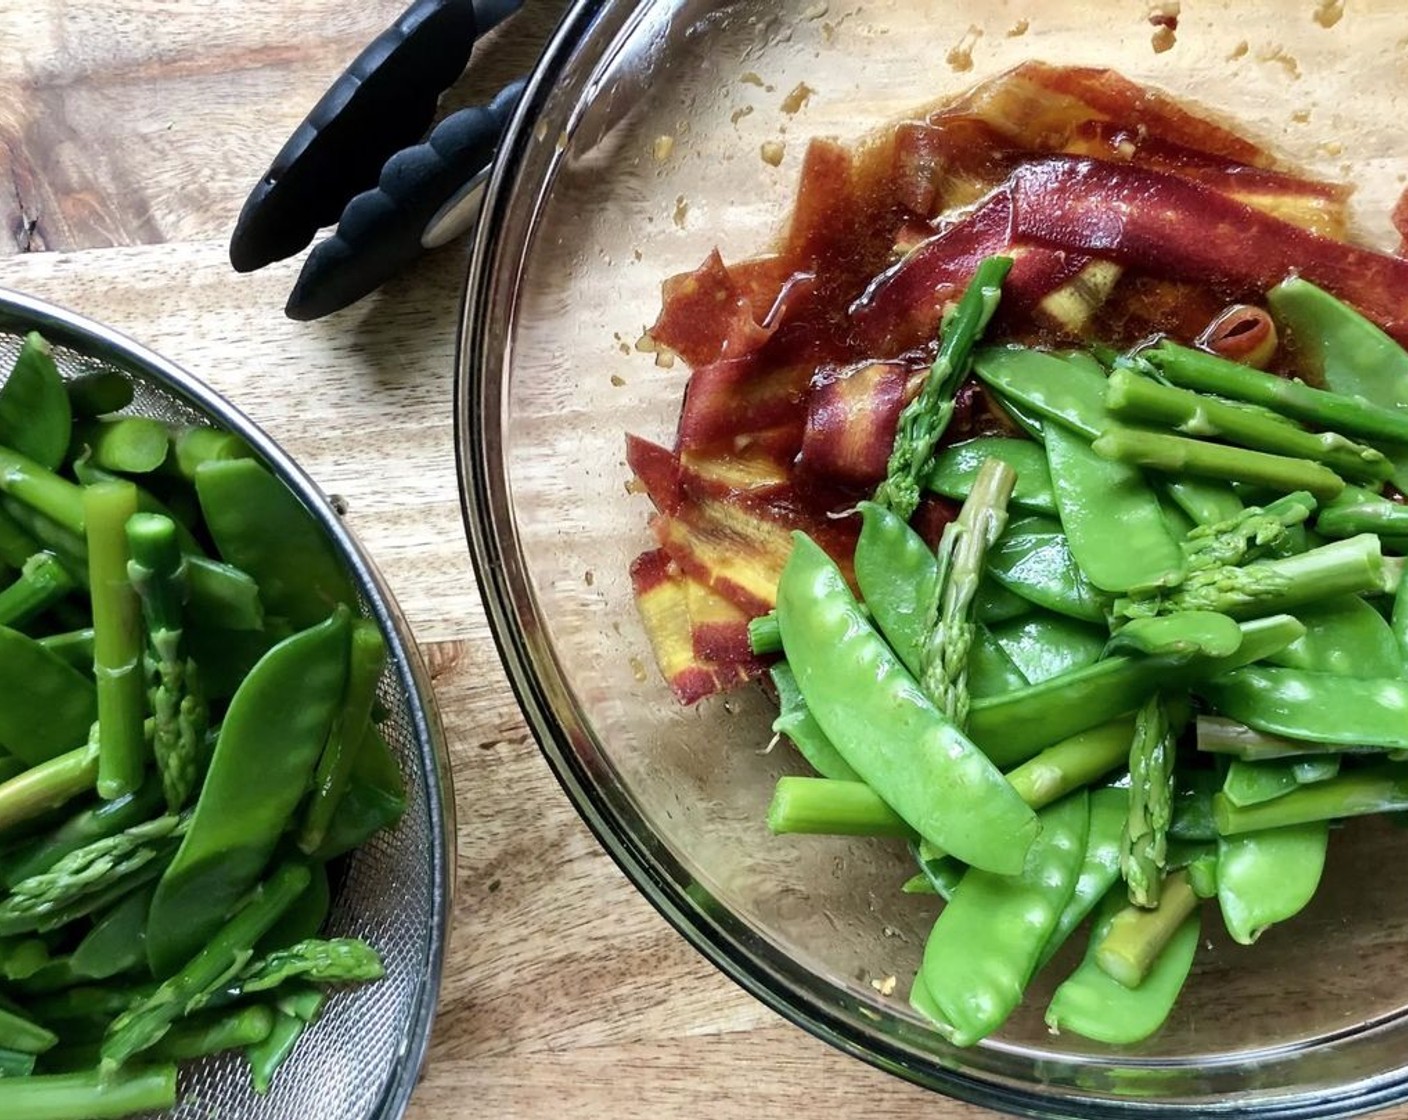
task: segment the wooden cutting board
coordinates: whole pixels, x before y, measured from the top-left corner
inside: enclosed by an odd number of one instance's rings
[[[465,255],[459,246],[444,251],[353,309],[313,325],[292,324],[280,311],[302,259],[241,277],[228,268],[228,232],[254,179],[338,70],[402,9],[401,0],[263,2],[223,0],[0,0],[0,284],[72,307],[154,347],[225,394],[284,446],[325,490],[347,500],[348,522],[380,565],[416,632],[433,675],[452,754],[459,823],[458,877],[451,947],[428,1067],[409,1114],[419,1120],[465,1117],[790,1117],[804,1110],[820,1115],[975,1117],[989,1113],[947,1102],[849,1059],[778,1018],[719,974],[658,916],[601,851],[556,784],[521,719],[487,628],[465,542],[452,455],[451,375]],[[483,69],[451,94],[453,104],[479,100],[530,66],[563,5],[531,3],[497,34]]]
[[[0,0],[0,283],[77,309],[153,346],[227,395],[287,449],[327,491],[347,500],[349,523],[379,563],[417,634],[433,674],[452,753],[459,816],[458,877],[452,941],[429,1065],[409,1112],[417,1120],[478,1116],[591,1118],[865,1116],[969,1120],[993,1114],[931,1095],[844,1056],[770,1013],[708,965],[631,887],[582,825],[538,754],[504,678],[475,586],[460,516],[452,446],[451,372],[464,265],[463,248],[444,250],[355,308],[317,324],[294,324],[280,314],[299,260],[240,277],[227,266],[226,238],[251,183],[334,74],[402,8],[401,0],[249,2],[245,0]],[[530,0],[526,11],[498,32],[477,75],[450,95],[452,105],[481,99],[530,66],[563,4]]]

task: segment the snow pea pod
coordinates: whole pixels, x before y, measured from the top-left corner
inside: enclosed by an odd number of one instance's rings
[[[986,626],[978,623],[974,629],[973,642],[969,652],[967,671],[969,692],[972,697],[994,696],[1026,687],[1029,681]]]
[[[845,760],[920,836],[973,866],[1001,874],[1019,873],[1038,827],[1036,817],[987,758],[929,701],[864,615],[834,562],[804,534],[798,533],[778,587],[778,614],[786,655],[812,715]]]
[[[1258,729],[1291,738],[1324,743],[1371,744],[1394,749],[1408,749],[1408,683],[1401,679],[1344,677],[1269,666],[1249,666],[1196,684],[1194,689],[1224,715]]]
[[[1291,769],[1298,785],[1306,785],[1329,780],[1339,775],[1341,763],[1341,756],[1334,754],[1321,754],[1291,760]]]
[[[1105,380],[1100,374],[1050,353],[1014,346],[985,346],[974,351],[973,373],[1004,401],[1011,399],[1019,408],[1083,435],[1087,442],[1094,440],[1110,422],[1104,402]],[[1043,424],[1043,436],[1049,447],[1050,433]]]
[[[155,976],[170,976],[217,931],[242,897],[254,886],[306,790],[343,698],[347,674],[350,614],[340,607],[323,622],[279,643],[255,666],[231,700],[189,828],[174,859],[161,880],[150,912],[147,949]]]
[[[1253,944],[1269,925],[1291,918],[1310,901],[1322,877],[1330,825],[1324,820],[1221,838],[1219,842],[1217,894],[1226,928],[1234,940],[1242,944]]]
[[[1088,622],[1104,622],[1109,600],[1093,587],[1072,556],[1066,537],[1059,523],[1051,519],[1035,516],[1015,520],[987,555],[988,576],[1003,587],[1037,605],[1060,614]]]
[[[1288,760],[1252,761],[1234,758],[1229,765],[1223,784],[1223,794],[1233,804],[1240,807],[1266,802],[1289,793],[1299,785],[1293,769],[1293,763]]]
[[[31,332],[25,337],[20,353],[8,378],[0,386],[0,443],[13,448],[49,470],[56,470],[62,463],[70,441],[72,414],[69,398],[53,357],[52,346],[37,333]]]
[[[1200,914],[1196,911],[1185,918],[1138,986],[1130,989],[1107,974],[1097,963],[1096,955],[1123,903],[1122,891],[1112,890],[1100,907],[1084,961],[1055,991],[1045,1017],[1048,1027],[1057,1034],[1065,1029],[1088,1039],[1113,1045],[1129,1045],[1154,1035],[1167,1018],[1190,971],[1200,935]]]
[[[1105,653],[1131,652],[1183,661],[1197,655],[1209,657],[1226,657],[1235,653],[1243,640],[1241,629],[1232,617],[1211,611],[1182,611],[1177,614],[1133,619],[1122,627],[1110,638]]]
[[[1217,830],[1220,835],[1229,836],[1315,821],[1323,821],[1377,813],[1389,813],[1408,809],[1408,768],[1391,763],[1356,770],[1333,779],[1303,786],[1275,800],[1245,807],[1234,806],[1221,793],[1213,796],[1212,809]]]
[[[1032,440],[1000,437],[978,437],[943,449],[936,454],[926,482],[928,489],[945,496],[957,499],[966,498],[984,461],[989,458],[997,458],[1012,467],[1018,476],[1010,501],[1017,506],[1033,512],[1054,516],[1056,509],[1050,472],[1042,446]]]
[[[1320,380],[1328,390],[1395,410],[1408,409],[1408,354],[1384,331],[1337,298],[1300,277],[1289,277],[1266,294],[1270,310],[1292,341],[1297,358],[1308,373]],[[1377,443],[1393,462],[1395,485],[1408,488],[1408,445]]]
[[[780,713],[773,723],[771,730],[788,738],[817,773],[823,777],[851,781],[860,781],[859,777],[840,755],[810,713],[790,666],[784,661],[779,661],[770,668],[769,673],[778,694]]]
[[[857,505],[863,520],[854,555],[855,576],[864,601],[876,625],[910,673],[917,677],[922,671],[922,653],[928,630],[930,613],[935,609],[938,583],[938,564],[934,551],[905,520],[887,508],[868,501]]]
[[[992,636],[1028,681],[1034,684],[1095,662],[1101,657],[1108,636],[1103,629],[1054,613],[1041,611],[991,627]]]
[[[1294,614],[1306,627],[1305,635],[1268,659],[1273,664],[1305,671],[1363,678],[1382,678],[1403,677],[1405,670],[1404,659],[1392,628],[1376,610],[1360,596],[1349,594],[1300,608]]]
[[[0,746],[32,767],[83,744],[97,715],[96,691],[93,682],[30,636],[0,626]]]
[[[1096,588],[1116,594],[1175,586],[1187,571],[1185,558],[1165,519],[1157,495],[1138,468],[1097,455],[1083,437],[1057,425],[1046,433],[1046,447],[1060,519],[1072,554],[1082,573]],[[1120,547],[1110,547],[1117,539]]]
[[[148,911],[156,889],[154,882],[130,893],[97,921],[74,950],[71,959],[72,971],[79,977],[102,980],[122,974],[146,964],[146,931]]]
[[[1090,818],[1085,853],[1072,896],[1062,911],[1038,961],[1038,972],[1061,949],[1071,934],[1097,906],[1120,876],[1120,844],[1128,809],[1129,790],[1117,787],[1108,787],[1091,791],[1089,795]],[[1132,737],[1132,730],[1125,721],[1127,738]]]
[[[1245,506],[1229,484],[1203,478],[1181,477],[1177,478],[1164,478],[1161,483],[1164,493],[1198,525],[1214,525],[1235,519],[1242,513]]]
[[[323,530],[285,484],[251,458],[203,461],[196,471],[196,488],[204,518],[223,560],[253,577],[267,613],[288,619],[296,627],[307,628],[321,621],[339,604],[355,607],[356,600],[348,574]]]
[[[1289,615],[1275,615],[1241,624],[1242,642],[1236,653],[1226,658],[1194,658],[1179,666],[1161,658],[1113,657],[1008,694],[975,700],[970,711],[969,736],[998,766],[1009,767],[1027,759],[1044,747],[1137,708],[1155,689],[1229,671],[1261,659],[1298,637],[1305,629]]]
[[[1032,602],[1012,592],[993,579],[990,572],[982,578],[973,605],[974,618],[978,621],[989,624],[1005,622],[1028,615],[1035,609]]]
[[[1001,1025],[1018,1003],[1058,920],[1072,896],[1084,858],[1089,822],[1088,796],[1083,791],[1058,801],[1040,814],[1041,830],[1019,875],[998,875],[972,868],[963,876],[928,937],[917,983],[921,983],[942,1015],[935,1027],[957,1045],[972,1045]]]
[[[322,845],[312,856],[316,860],[327,861],[356,848],[383,829],[393,827],[404,814],[407,806],[405,785],[395,757],[378,728],[374,724],[368,728],[354,765],[349,789],[339,804]]]

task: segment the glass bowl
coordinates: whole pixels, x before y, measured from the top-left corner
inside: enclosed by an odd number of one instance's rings
[[[243,1056],[228,1054],[181,1065],[177,1108],[161,1115],[172,1120],[199,1120],[216,1115],[236,1120],[398,1120],[405,1112],[425,1058],[442,975],[453,879],[454,803],[443,733],[431,686],[408,625],[385,582],[331,505],[305,473],[243,414],[192,375],[120,333],[41,300],[0,289],[0,379],[8,375],[26,332],[38,330],[53,344],[61,375],[116,369],[134,382],[135,398],[125,413],[153,416],[186,424],[210,424],[241,435],[264,465],[293,492],[322,527],[356,586],[363,614],[377,623],[386,643],[388,660],[376,695],[388,714],[381,728],[399,761],[408,805],[397,828],[380,833],[341,861],[324,936],[363,937],[379,950],[387,972],[383,980],[335,994],[317,1023],[301,1040],[266,1097],[255,1094]]]
[[[467,524],[487,609],[511,679],[547,759],[590,827],[643,893],[711,961],[775,1010],[841,1049],[918,1083],[992,1108],[1045,1117],[1160,1115],[1337,1116],[1408,1098],[1408,897],[1381,874],[1408,856],[1408,834],[1389,824],[1359,824],[1338,835],[1315,903],[1248,950],[1230,944],[1209,914],[1202,953],[1170,1023],[1146,1044],[1120,1050],[1046,1032],[1041,1016],[1051,984],[1042,978],[1000,1034],[969,1050],[954,1049],[917,1019],[905,999],[935,907],[897,889],[913,870],[903,849],[880,841],[770,836],[764,814],[777,777],[803,770],[784,746],[769,752],[769,705],[756,688],[680,708],[659,676],[633,602],[627,566],[647,546],[647,500],[630,489],[623,433],[671,442],[687,371],[658,367],[633,345],[658,313],[662,279],[693,268],[717,245],[727,261],[764,252],[788,215],[806,139],[827,134],[852,142],[877,125],[1028,59],[1109,66],[1211,111],[1308,173],[1358,182],[1351,215],[1356,238],[1387,249],[1397,242],[1388,219],[1408,167],[1401,18],[1394,6],[1321,4],[1145,5],[833,2],[821,0],[625,3],[585,0],[572,8],[544,56],[510,128],[486,198],[467,290],[457,387],[457,444]],[[780,166],[760,158],[765,141],[784,144]],[[900,978],[887,998],[872,981]]]

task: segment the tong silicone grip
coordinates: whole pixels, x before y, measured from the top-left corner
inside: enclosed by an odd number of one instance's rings
[[[424,252],[427,226],[491,164],[497,145],[527,80],[519,80],[503,88],[488,105],[464,109],[446,118],[432,132],[426,142],[400,151],[387,162],[376,187],[353,198],[344,210],[335,233],[312,250],[284,309],[290,318],[307,321],[333,313],[368,294]]]
[[[373,185],[388,158],[423,135],[434,115],[440,94],[463,72],[478,34],[485,30],[473,0],[415,0],[396,22],[370,43],[334,82],[289,139],[245,203],[232,237],[229,256],[236,271],[250,271],[298,252],[312,240],[317,230],[333,222],[353,195]]]

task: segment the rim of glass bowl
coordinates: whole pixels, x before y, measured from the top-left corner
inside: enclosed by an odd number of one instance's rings
[[[666,920],[716,967],[767,1006],[820,1039],[880,1069],[967,1102],[1044,1120],[1091,1120],[1161,1116],[1277,1117],[1292,1120],[1359,1114],[1408,1099],[1408,1066],[1346,1083],[1307,1083],[1259,1101],[1235,1082],[1269,1062],[1296,1063],[1335,1043],[1389,1033],[1404,1017],[1361,1025],[1333,1038],[1234,1054],[1195,1065],[1178,1059],[1129,1060],[1105,1080],[1102,1094],[1050,1084],[1051,1073],[1100,1077],[1112,1064],[1096,1057],[1067,1059],[1022,1078],[1015,1063],[1031,1063],[1030,1052],[997,1041],[960,1054],[908,1021],[877,1009],[793,961],[712,899],[657,839],[615,776],[537,619],[537,603],[520,548],[503,452],[508,403],[505,390],[520,283],[538,218],[564,154],[562,145],[534,144],[534,133],[571,136],[583,110],[645,17],[657,18],[664,3],[575,0],[545,49],[506,130],[485,194],[472,248],[456,355],[455,444],[463,514],[486,614],[510,683],[543,755],[577,811],[616,864]],[[1141,1098],[1112,1098],[1124,1070],[1141,1079]],[[1192,1087],[1197,1095],[1172,1100],[1149,1092]]]
[[[409,706],[418,758],[427,788],[426,804],[429,818],[432,907],[435,916],[425,947],[424,974],[391,1075],[369,1115],[377,1120],[397,1120],[404,1115],[424,1064],[439,998],[453,897],[455,842],[455,805],[449,756],[432,686],[408,624],[377,567],[337,514],[328,499],[297,464],[244,413],[189,372],[122,333],[54,304],[0,287],[0,326],[14,321],[41,332],[51,342],[92,357],[158,385],[226,429],[240,436],[294,493],[322,527],[349,568],[373,618],[387,639],[388,659],[400,688],[418,701]]]

